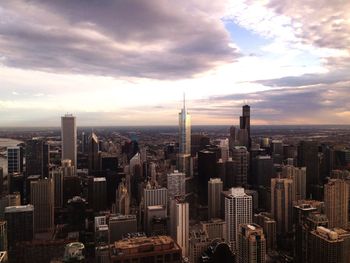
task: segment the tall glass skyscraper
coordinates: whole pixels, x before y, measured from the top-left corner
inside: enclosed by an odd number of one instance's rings
[[[179,154],[191,154],[191,116],[187,113],[185,101],[185,95],[184,97],[183,103],[183,107],[179,115]]]

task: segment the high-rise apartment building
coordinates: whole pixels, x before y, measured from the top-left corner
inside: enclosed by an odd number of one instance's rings
[[[239,227],[238,254],[237,252],[238,258],[238,263],[265,263],[266,253],[266,240],[263,231],[262,227],[256,224],[241,224]]]
[[[43,232],[48,232],[54,230],[54,183],[53,179],[49,179],[41,179],[37,181],[32,181],[30,186],[31,194],[31,203],[34,207],[34,229],[36,233]]]
[[[221,179],[219,178],[211,178],[208,182],[208,217],[209,219],[214,218],[219,218],[221,213],[221,197],[223,189],[223,183]]]
[[[61,130],[62,152],[62,158],[60,159],[67,159],[71,160],[72,164],[75,168],[76,170],[77,160],[77,132],[76,121],[76,117],[70,114],[66,114],[66,115],[61,117]]]
[[[228,241],[230,244],[232,250],[236,251],[238,247],[237,245],[239,226],[241,224],[247,224],[252,223],[252,197],[247,195],[244,190],[244,188],[232,188],[224,194],[225,198],[225,220],[227,224],[228,234]]]
[[[324,191],[325,211],[329,221],[329,228],[337,227],[348,228],[348,216],[349,194],[349,186],[347,182],[343,180],[339,179],[331,179],[324,187]]]
[[[271,181],[271,214],[275,219],[277,223],[277,234],[285,234],[292,230],[292,212],[294,197],[295,196],[293,183],[293,179],[281,178],[272,178]]]

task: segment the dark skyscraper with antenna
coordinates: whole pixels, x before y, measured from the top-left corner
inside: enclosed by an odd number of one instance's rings
[[[240,129],[244,129],[247,130],[249,143],[249,149],[251,146],[251,142],[250,125],[250,106],[248,105],[244,105],[242,108],[242,116],[240,116]]]

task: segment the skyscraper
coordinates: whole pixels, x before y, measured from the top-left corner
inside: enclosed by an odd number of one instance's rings
[[[248,105],[244,105],[242,108],[242,115],[240,118],[240,128],[241,130],[245,130],[247,131],[248,139],[248,146],[249,150],[251,146],[251,142],[250,125],[250,106]]]
[[[266,253],[266,240],[263,231],[262,227],[256,224],[241,224],[239,228],[238,255],[238,263],[265,263]]]
[[[188,252],[189,246],[189,204],[185,202],[177,200],[172,200],[171,203],[171,216],[170,214],[171,226],[175,229],[172,229],[172,234],[174,239],[181,248],[182,250],[182,255],[187,258],[189,251]]]
[[[198,152],[198,185],[199,201],[201,205],[207,205],[208,199],[208,181],[212,178],[217,177],[216,174],[217,155],[214,151],[204,150]]]
[[[316,230],[311,231],[309,244],[308,249],[308,262],[313,263],[345,263],[349,262],[349,256],[348,254],[350,250],[350,233],[342,229],[331,229],[323,227],[317,227]]]
[[[118,188],[116,191],[116,212],[119,214],[124,215],[128,215],[130,212],[130,197],[128,191],[128,190],[125,184],[125,180],[123,180],[123,181],[119,183]]]
[[[232,160],[234,164],[234,183],[235,187],[239,187],[246,186],[247,184],[248,169],[249,159],[249,154],[245,146],[237,146],[233,148],[232,153]]]
[[[208,217],[209,219],[214,218],[219,218],[220,216],[221,210],[220,212],[221,204],[221,193],[223,189],[223,183],[221,179],[219,178],[211,178],[208,182]]]
[[[325,211],[329,221],[329,228],[337,227],[348,228],[348,215],[349,193],[349,185],[344,180],[336,179],[332,179],[324,186],[324,191]]]
[[[77,160],[77,134],[76,121],[76,117],[70,114],[66,114],[66,115],[61,117],[61,129],[62,151],[62,160],[66,159],[70,159],[72,161],[72,165],[76,170]]]
[[[8,231],[8,243],[9,247],[14,246],[17,241],[31,241],[34,236],[34,209],[33,205],[28,205],[24,206],[10,206],[5,208],[5,220],[7,221]]]
[[[252,197],[247,195],[244,190],[244,188],[232,188],[228,190],[230,191],[225,192],[225,220],[227,224],[228,234],[228,241],[233,251],[237,251],[238,246],[237,245],[239,226],[241,224],[247,224],[252,223]]]
[[[93,208],[95,212],[102,211],[106,209],[107,197],[107,190],[106,178],[104,177],[97,177],[99,178],[90,177],[89,180],[88,198],[88,202],[91,208]]]
[[[305,200],[306,198],[306,178],[307,174],[306,171],[306,167],[295,167],[291,165],[285,165],[287,166],[282,166],[282,176],[285,178],[291,178],[293,181],[293,185],[295,189],[294,192],[295,192],[295,196],[294,200]]]
[[[293,180],[284,178],[272,178],[271,181],[271,214],[275,219],[277,223],[277,234],[285,234],[292,230],[292,221],[293,197],[295,196],[293,184]]]
[[[276,237],[276,221],[272,218],[271,214],[264,212],[260,212],[262,213],[256,214],[254,216],[254,222],[262,227],[263,229],[266,241],[266,250],[268,251],[275,250],[276,248],[276,242],[277,238]]]
[[[56,169],[50,172],[50,178],[52,178],[54,182],[54,197],[55,207],[63,207],[63,176],[64,178],[63,170],[59,168],[60,169]]]
[[[48,232],[54,230],[54,183],[53,179],[49,179],[41,179],[37,181],[32,181],[30,186],[31,194],[31,203],[34,207],[34,227],[35,233],[42,232]]]
[[[191,154],[191,117],[188,113],[186,107],[185,98],[184,96],[183,107],[179,115],[179,154]]]
[[[307,196],[313,195],[312,198],[320,200],[320,198],[315,190],[314,186],[320,183],[319,178],[319,167],[318,146],[318,142],[314,141],[301,141],[298,146],[298,159],[297,159],[299,167],[306,167],[306,176],[307,182],[306,180],[307,190]]]
[[[26,175],[27,177],[31,175],[39,175],[43,178],[48,177],[49,173],[49,145],[44,140],[37,138],[33,138],[33,139],[26,141],[25,160],[26,158]]]
[[[13,146],[15,147],[8,147],[7,150],[7,159],[8,169],[8,173],[19,173],[23,172],[23,151],[22,147],[18,146]]]
[[[93,132],[92,131],[90,138],[89,136],[88,149],[88,163],[89,173],[91,173],[95,172],[99,170],[99,141],[97,135]]]

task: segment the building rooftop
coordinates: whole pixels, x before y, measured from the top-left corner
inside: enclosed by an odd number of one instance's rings
[[[32,205],[24,205],[22,206],[10,206],[5,208],[5,213],[24,212],[27,212],[34,211],[34,206]]]
[[[163,251],[175,249],[179,249],[178,245],[174,241],[170,236],[153,236],[151,237],[142,236],[138,237],[129,238],[114,242],[113,253],[116,257],[117,256],[135,255],[141,253],[146,253]]]
[[[96,177],[98,178],[93,178],[93,181],[96,182],[105,182],[106,180],[106,178],[104,177]]]

